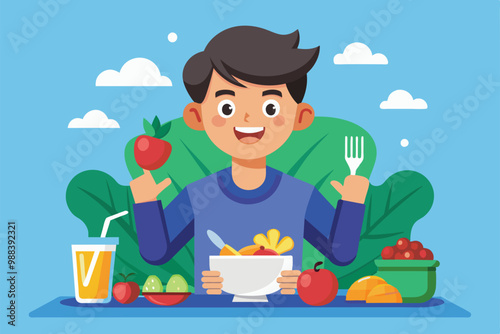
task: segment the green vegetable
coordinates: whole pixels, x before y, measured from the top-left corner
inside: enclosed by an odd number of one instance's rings
[[[170,278],[166,286],[166,292],[188,292],[188,285],[186,281],[181,275],[175,274]]]
[[[405,171],[393,175],[380,186],[370,186],[366,202],[365,218],[357,256],[353,263],[344,267],[335,266],[308,243],[304,241],[303,260],[303,269],[310,269],[317,261],[323,261],[326,267],[334,272],[339,279],[340,288],[347,288],[358,278],[375,273],[376,269],[373,260],[379,257],[383,246],[394,244],[399,237],[410,237],[412,225],[428,212],[433,202],[433,190],[427,179],[417,172]],[[365,130],[348,121],[325,117],[317,117],[309,128],[294,132],[286,143],[267,159],[269,166],[314,185],[332,205],[336,206],[340,195],[330,184],[331,180],[343,180],[350,172],[344,158],[344,136],[365,136],[365,157],[356,174],[369,177],[375,163],[376,149],[374,141]],[[165,207],[188,184],[229,166],[232,160],[211,142],[205,132],[192,130],[180,118],[161,125],[159,129],[169,130],[164,139],[171,143],[174,149],[170,158],[162,167],[151,172],[157,182],[170,177],[173,183],[157,197]],[[120,211],[127,210],[132,213],[133,198],[128,186],[120,186],[110,175],[97,171],[86,171],[75,176],[68,186],[66,200],[71,212],[85,223],[91,236],[99,236],[105,218]],[[133,214],[128,214],[111,224],[107,235],[120,237],[116,255],[115,272],[134,271],[138,280],[144,280],[148,273],[156,273],[164,279],[175,273],[182,274],[192,290],[193,282],[193,256],[194,244],[193,239],[166,264],[157,266],[148,264],[140,257]],[[132,179],[142,175],[144,170],[135,163],[133,148],[136,137],[130,140],[125,149],[125,160]],[[113,281],[120,281],[116,273]]]
[[[145,291],[146,293],[151,292],[156,292],[160,293],[163,292],[163,286],[161,280],[155,275],[150,275],[146,280],[143,286],[142,290],[143,294]]]

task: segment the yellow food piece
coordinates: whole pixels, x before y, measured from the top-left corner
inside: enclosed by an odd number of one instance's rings
[[[240,256],[241,254],[232,247],[226,244],[221,250],[220,253],[221,256],[230,255],[235,255]]]
[[[261,233],[256,235],[253,240],[256,246],[264,246],[264,248],[273,250],[280,254],[284,253],[293,249],[294,245],[293,239],[288,236],[283,237],[279,242],[280,235],[280,231],[276,229],[271,229],[267,231],[267,237]]]
[[[379,284],[372,289],[368,295],[366,299],[366,303],[402,303],[402,299],[401,295],[397,289],[393,286],[389,284]]]
[[[367,297],[371,290],[378,285],[387,283],[386,281],[379,277],[375,276],[366,276],[354,282],[348,290],[346,296],[346,301],[364,301]]]
[[[280,234],[279,230],[275,229],[269,229],[267,233],[267,238],[271,249],[276,250],[276,247],[278,244],[280,236]]]
[[[275,251],[279,254],[281,254],[291,250],[294,248],[294,243],[293,239],[288,236],[285,236],[279,243],[276,248]]]
[[[255,244],[260,246],[264,246],[265,248],[272,249],[270,245],[269,241],[265,235],[261,233],[255,236],[253,240]]]
[[[258,245],[250,245],[243,248],[238,251],[241,255],[252,255],[261,247]]]

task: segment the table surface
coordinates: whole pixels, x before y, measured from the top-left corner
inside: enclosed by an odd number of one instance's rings
[[[88,317],[90,311],[97,317],[235,317],[248,316],[255,312],[271,317],[430,317],[470,317],[470,312],[443,298],[435,297],[425,303],[413,304],[367,304],[363,302],[345,301],[345,291],[341,290],[333,302],[324,306],[316,307],[307,305],[296,295],[290,295],[286,296],[277,294],[268,296],[269,302],[265,303],[233,303],[231,295],[212,296],[191,294],[186,301],[178,305],[172,306],[159,306],[151,303],[141,296],[133,303],[125,305],[119,303],[113,299],[109,304],[79,304],[74,297],[58,297],[30,313],[30,317],[61,317],[65,318]]]

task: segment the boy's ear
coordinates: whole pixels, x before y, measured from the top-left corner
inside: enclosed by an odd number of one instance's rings
[[[200,131],[204,130],[204,128],[201,115],[201,104],[193,102],[187,105],[184,109],[183,116],[185,123],[191,128],[195,130]]]
[[[309,104],[305,103],[299,103],[297,106],[297,111],[293,130],[297,131],[299,130],[303,130],[310,126],[312,123],[314,119],[314,111],[313,109]]]

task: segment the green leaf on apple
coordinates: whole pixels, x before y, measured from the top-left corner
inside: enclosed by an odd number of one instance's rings
[[[156,132],[155,137],[161,139],[167,135],[171,128],[172,122],[168,122],[160,127]]]
[[[158,117],[159,116],[155,116],[152,123],[153,128],[155,132],[155,135],[159,129],[161,125],[160,121]]]
[[[154,136],[155,134],[155,130],[151,124],[144,118],[143,121],[143,127],[145,131],[145,134],[149,136]]]

